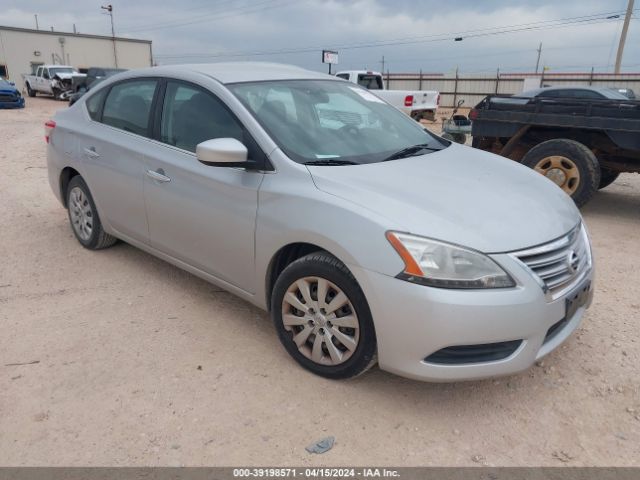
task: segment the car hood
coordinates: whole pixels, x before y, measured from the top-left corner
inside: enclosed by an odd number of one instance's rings
[[[390,228],[462,245],[488,253],[507,252],[545,243],[566,233],[580,221],[580,215],[572,200],[552,182],[530,169],[508,159],[468,147],[453,144],[439,152],[387,162],[354,166],[308,166],[309,170],[318,189],[359,205],[387,218]]]
[[[17,92],[19,90],[13,85],[9,84],[9,83],[4,81],[0,81],[0,93],[7,94],[12,94]]]
[[[87,76],[85,74],[77,73],[58,73],[54,75],[54,78],[59,78],[57,79],[64,80],[71,79],[75,77],[83,77]]]

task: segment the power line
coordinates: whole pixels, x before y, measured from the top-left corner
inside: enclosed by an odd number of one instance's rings
[[[503,57],[534,52],[536,49],[528,48],[530,49],[504,50],[496,51],[489,53],[473,53],[462,55],[449,55],[437,57],[430,56],[414,57],[407,58],[405,57],[393,57],[394,63],[419,63],[425,65],[431,64],[445,60],[458,60],[494,57]],[[578,45],[562,47],[546,47],[544,51],[569,50],[596,49],[608,48],[607,44],[591,44],[589,45]],[[357,62],[361,65],[380,63],[379,57],[369,56],[371,57],[359,57]],[[346,62],[353,63],[349,58]]]
[[[161,17],[172,17],[174,22],[176,19],[176,15],[182,15],[187,12],[192,12],[198,10],[208,10],[212,8],[217,9],[221,6],[232,3],[238,3],[237,0],[227,0],[220,2],[208,2],[203,5],[199,5],[188,8],[181,8],[179,12],[169,12],[167,11],[148,14],[145,8],[144,20],[147,20],[157,18],[165,19]],[[125,29],[142,27],[152,25],[146,21],[145,23],[124,24]],[[188,18],[194,18],[191,14]],[[205,15],[208,13],[204,12],[201,14]]]
[[[563,19],[551,20],[499,27],[493,27],[462,32],[425,35],[393,40],[381,40],[368,43],[360,43],[331,46],[335,49],[343,50],[403,45],[422,43],[428,43],[449,40],[457,37],[472,38],[535,30],[540,30],[552,28],[561,28],[571,26],[590,25],[612,21],[604,17],[619,13],[619,11]],[[315,52],[323,46],[309,46],[305,47],[286,49],[278,49],[262,51],[252,51],[207,53],[157,54],[156,58],[211,58],[289,54]]]
[[[133,33],[159,30],[178,27],[191,25],[204,22],[210,22],[241,15],[259,12],[275,8],[280,8],[297,0],[265,0],[260,2],[236,8],[232,8],[222,12],[215,12],[210,14],[198,15],[196,19],[189,21],[184,20],[176,22],[170,22],[163,24],[148,24],[148,26],[144,26],[132,29],[128,29],[126,33]],[[274,5],[275,2],[281,2]]]

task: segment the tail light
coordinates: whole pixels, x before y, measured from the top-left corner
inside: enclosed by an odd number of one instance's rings
[[[413,105],[414,101],[414,96],[412,95],[407,95],[404,100],[404,105],[407,107],[409,107]]]
[[[45,123],[45,139],[47,143],[49,143],[51,134],[52,134],[53,130],[56,126],[56,125],[55,121],[51,120],[50,120]]]
[[[475,109],[471,109],[468,115],[468,117],[469,119],[474,120],[478,117],[478,110],[474,108]]]
[[[440,94],[438,94],[437,97],[436,103],[438,107],[440,103],[440,98],[441,98]]]

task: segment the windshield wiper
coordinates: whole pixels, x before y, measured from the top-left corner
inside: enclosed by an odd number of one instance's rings
[[[411,146],[407,147],[398,151],[384,159],[381,161],[388,161],[412,156],[416,156],[420,152],[424,150],[435,151],[441,150],[441,148],[435,148],[428,144],[418,144]]]
[[[321,166],[328,166],[349,165],[357,165],[357,163],[352,161],[336,159],[330,159],[321,159],[309,161],[305,162],[304,165]]]

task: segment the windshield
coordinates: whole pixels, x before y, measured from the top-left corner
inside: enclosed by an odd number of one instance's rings
[[[328,164],[332,162],[345,164],[350,163],[362,164],[379,162],[387,159],[403,157],[394,155],[398,152],[417,145],[423,146],[423,150],[439,150],[450,144],[427,132],[415,121],[366,90],[342,81],[322,80],[290,80],[232,84],[227,86],[247,108],[283,151],[293,160],[302,163],[324,161]],[[406,156],[414,155],[416,151],[407,151]]]
[[[69,67],[65,67],[61,68],[49,68],[49,72],[51,76],[62,73],[64,74],[67,73],[76,73],[76,69]]]

